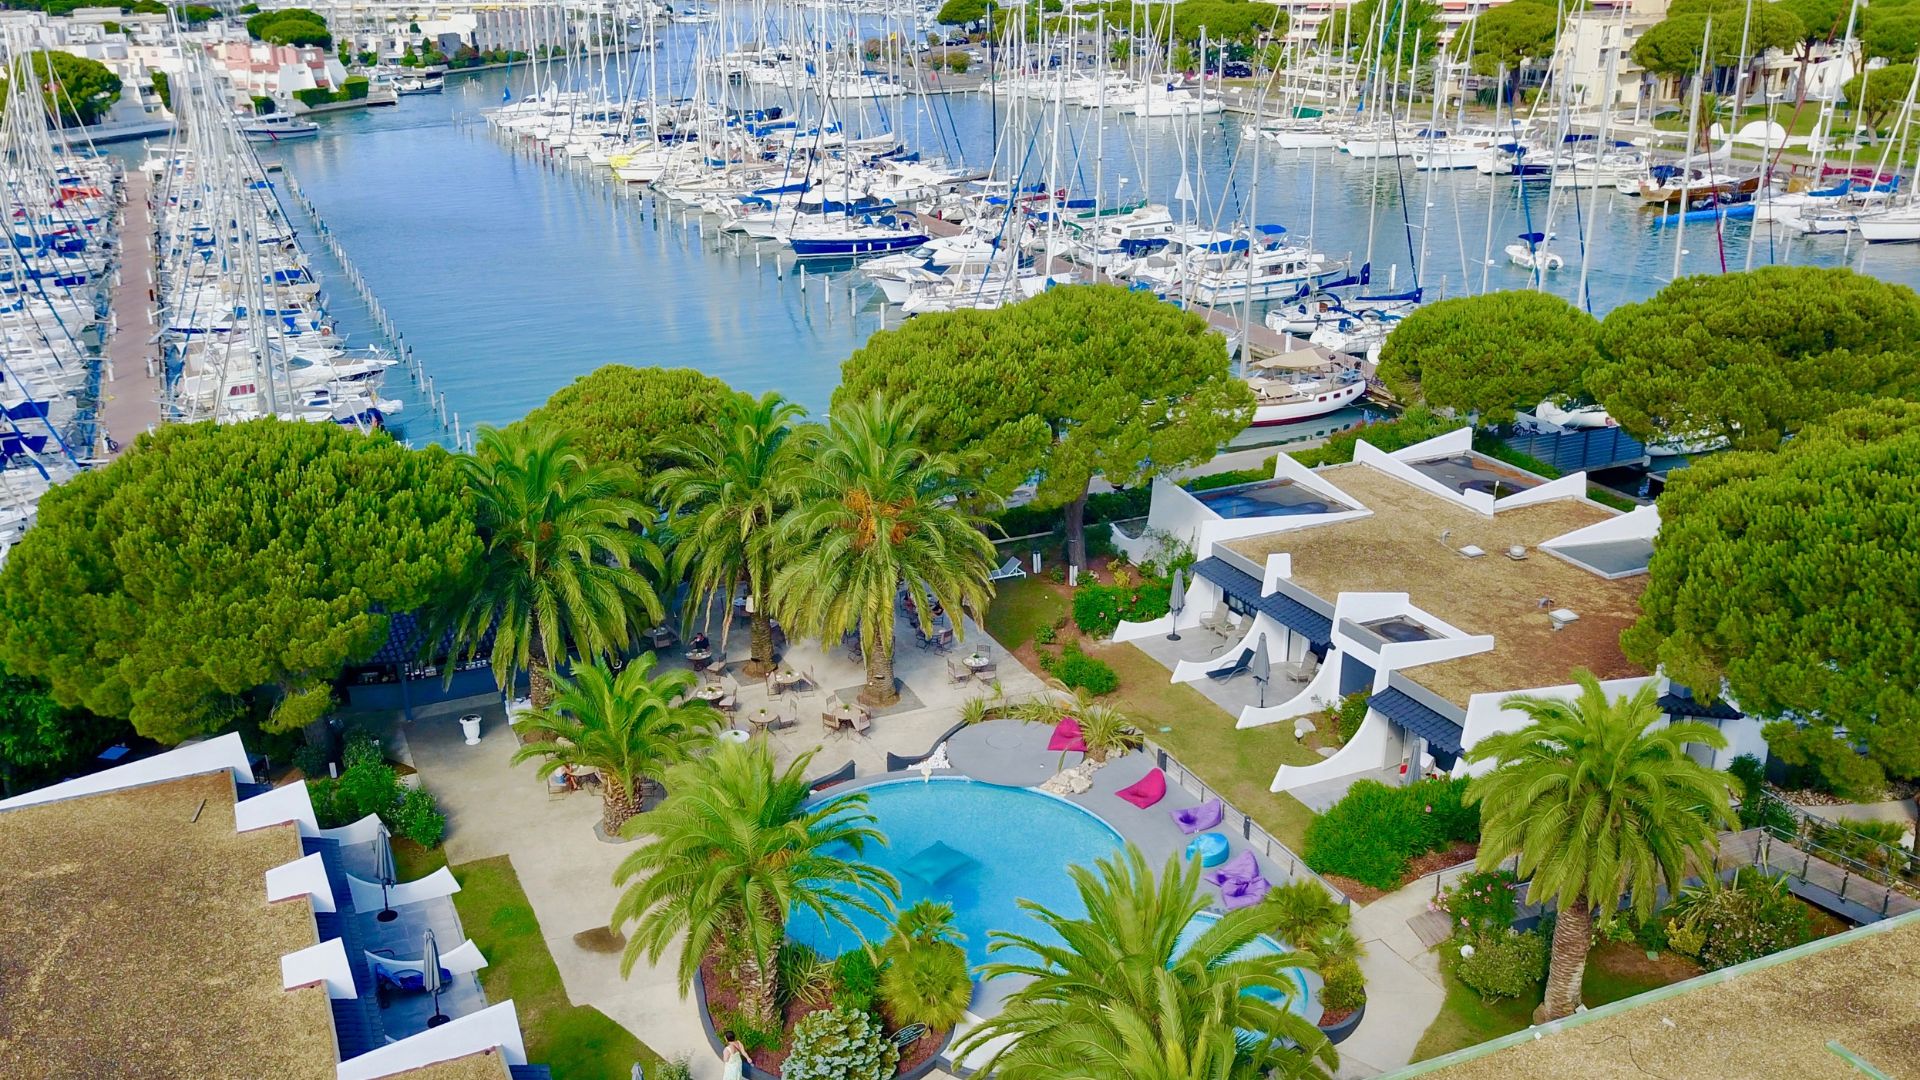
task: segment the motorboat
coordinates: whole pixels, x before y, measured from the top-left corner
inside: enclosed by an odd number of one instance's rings
[[[313,122],[302,120],[290,113],[274,113],[247,119],[241,123],[241,132],[250,143],[271,143],[316,137],[321,129]]]

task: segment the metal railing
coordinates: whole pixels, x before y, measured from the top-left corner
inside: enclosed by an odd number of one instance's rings
[[[1796,822],[1793,830],[1763,824],[1760,828],[1771,838],[1828,863],[1854,876],[1920,901],[1920,883],[1915,880],[1916,873],[1920,873],[1920,858],[1908,849],[1862,836],[1850,837],[1849,852],[1844,852],[1824,839],[1845,830],[1840,819],[1823,818],[1764,790],[1760,794],[1761,801],[1786,812]]]
[[[1351,906],[1351,899],[1305,864],[1303,859],[1237,807],[1223,794],[1215,790],[1168,751],[1150,739],[1144,739],[1145,747],[1170,781],[1201,801],[1213,798],[1220,799],[1224,813],[1222,827],[1239,833],[1252,849],[1277,866],[1284,866],[1290,877],[1306,877],[1318,883],[1335,899],[1345,906]]]

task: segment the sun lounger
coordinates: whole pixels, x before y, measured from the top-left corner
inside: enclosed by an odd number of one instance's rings
[[[1149,808],[1163,799],[1166,793],[1166,778],[1164,772],[1157,766],[1134,784],[1117,792],[1118,797],[1142,809]]]
[[[1254,654],[1254,649],[1248,648],[1242,650],[1239,656],[1230,664],[1207,672],[1208,677],[1217,680],[1224,680],[1248,670]]]
[[[1027,572],[1017,557],[1009,557],[1006,561],[993,571],[989,576],[992,581],[1005,580],[1027,576]]]
[[[1183,834],[1190,835],[1217,827],[1222,822],[1224,815],[1224,807],[1220,798],[1213,798],[1194,807],[1175,810],[1171,812],[1174,821]]]

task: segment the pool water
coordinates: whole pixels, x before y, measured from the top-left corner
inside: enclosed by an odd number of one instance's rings
[[[1289,1010],[1316,1024],[1324,1011],[1318,1000],[1319,975],[1296,967],[1286,969],[1296,988],[1289,1003]],[[1175,946],[1175,957],[1182,955],[1195,939],[1218,922],[1219,916],[1209,911],[1197,913],[1178,939]],[[1255,956],[1280,954],[1288,950],[1274,938],[1261,935],[1230,955],[1230,959],[1240,960]],[[1270,988],[1259,988],[1244,992],[1271,1001],[1277,1000],[1278,992]]]
[[[1264,481],[1253,484],[1196,493],[1195,497],[1223,519],[1230,519],[1329,513],[1332,507],[1310,491],[1286,481]]]
[[[1025,898],[1072,919],[1086,914],[1067,869],[1116,854],[1122,843],[1119,835],[1092,813],[1048,794],[957,778],[892,780],[863,789],[888,846],[866,849],[861,858],[890,872],[902,885],[901,907],[926,899],[950,903],[971,965],[987,963],[990,930],[1012,931],[1055,943],[1059,940],[1017,903]],[[815,915],[798,913],[788,927],[790,936],[831,957],[858,944],[845,926],[823,924]],[[855,922],[870,941],[882,941],[888,929],[884,922],[856,913]],[[939,863],[957,861],[934,844],[943,844],[967,861],[941,875]],[[1001,950],[1000,959],[1019,960],[1033,957]],[[931,883],[910,871],[939,875]]]

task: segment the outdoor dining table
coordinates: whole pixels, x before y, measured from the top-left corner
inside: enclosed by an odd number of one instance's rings
[[[989,666],[992,662],[989,657],[979,652],[975,652],[963,658],[963,662],[968,668],[977,671]]]
[[[663,625],[652,628],[647,631],[648,638],[656,649],[665,648],[671,645],[676,639],[674,632],[669,628]]]
[[[750,731],[734,728],[730,728],[720,734],[719,738],[724,741],[741,744],[747,743],[750,737]]]
[[[713,654],[711,649],[691,649],[686,652],[685,657],[691,662],[698,663],[706,661],[711,659]]]
[[[727,690],[725,686],[717,683],[712,683],[704,686],[693,695],[700,700],[712,703],[717,702],[726,696]]]
[[[793,686],[801,681],[801,676],[798,672],[791,670],[779,670],[774,673],[773,679],[776,685],[782,688]]]

